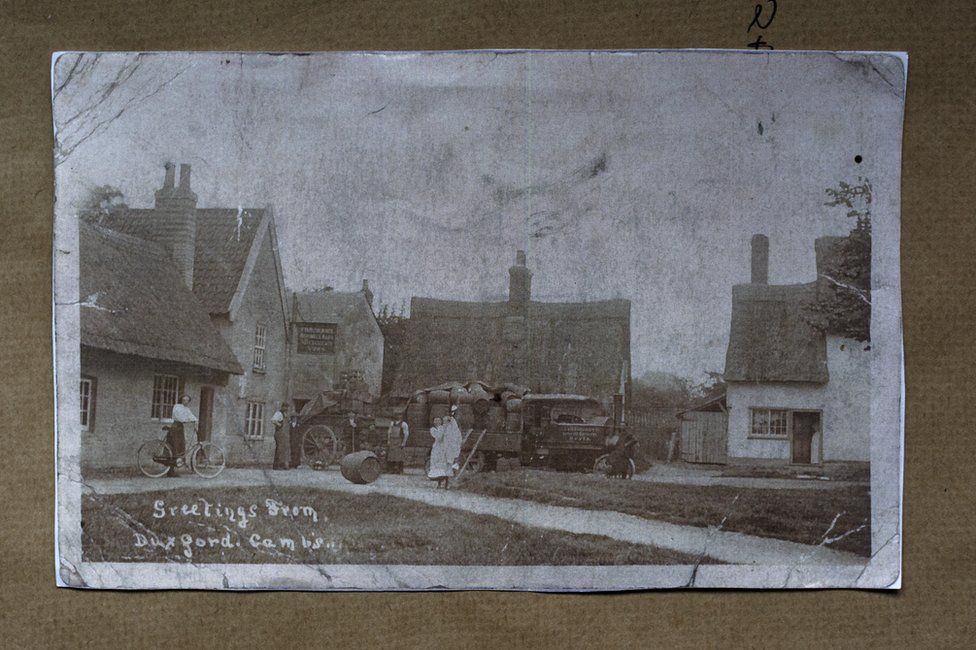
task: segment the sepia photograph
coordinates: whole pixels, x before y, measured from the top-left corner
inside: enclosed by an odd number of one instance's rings
[[[191,589],[611,591],[664,588],[900,588],[902,555],[903,373],[900,260],[901,150],[907,59],[902,53],[685,50],[281,53],[58,52],[50,62],[55,142],[54,317],[57,449],[57,579],[59,586],[112,589]]]

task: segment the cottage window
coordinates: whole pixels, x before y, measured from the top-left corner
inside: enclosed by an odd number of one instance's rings
[[[180,387],[180,380],[178,376],[164,375],[155,375],[152,398],[151,414],[151,418],[155,420],[168,420],[172,418],[172,410],[177,401]]]
[[[86,378],[82,377],[80,381],[80,422],[82,431],[87,431],[93,429],[95,408],[95,380],[92,378]]]
[[[266,349],[267,329],[265,325],[260,323],[256,325],[255,333],[253,359],[253,370],[263,371],[266,367]]]
[[[770,438],[786,438],[788,434],[788,417],[789,411],[778,409],[752,408],[751,411],[751,437]]]
[[[264,404],[257,402],[248,402],[247,407],[245,423],[245,437],[250,438],[263,438],[263,427],[264,421],[263,414]]]

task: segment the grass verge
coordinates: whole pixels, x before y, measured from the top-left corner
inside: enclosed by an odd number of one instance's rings
[[[495,517],[464,513],[379,494],[358,495],[298,488],[266,487],[183,489],[136,494],[82,496],[83,555],[87,561],[229,563],[388,564],[447,565],[601,565],[694,564],[698,557],[592,535],[579,535],[518,525]]]
[[[810,544],[818,544],[842,536],[824,546],[870,557],[870,493],[866,486],[825,489],[771,489],[678,485],[610,479],[594,474],[577,474],[531,470],[465,475],[459,482],[458,488],[489,496],[523,499],[554,505],[596,510],[610,510],[671,523],[701,527],[718,526],[724,519],[723,530]]]

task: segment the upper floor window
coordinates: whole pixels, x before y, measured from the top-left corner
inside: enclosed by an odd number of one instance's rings
[[[177,402],[179,396],[180,386],[180,381],[179,377],[170,375],[155,375],[153,388],[151,412],[151,418],[158,420],[167,420],[172,418],[172,413],[173,407]]]
[[[95,408],[95,382],[94,378],[82,377],[80,381],[80,422],[82,431],[87,431],[93,429]]]
[[[266,366],[266,353],[267,329],[264,324],[258,323],[255,329],[255,333],[253,359],[253,369],[261,371],[265,370]]]

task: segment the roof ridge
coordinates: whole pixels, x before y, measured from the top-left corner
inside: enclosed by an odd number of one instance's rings
[[[81,219],[78,227],[87,227],[93,229],[102,237],[122,243],[137,245],[157,254],[164,259],[170,257],[163,246],[157,242],[128,233],[124,233],[109,227],[91,222]]]

